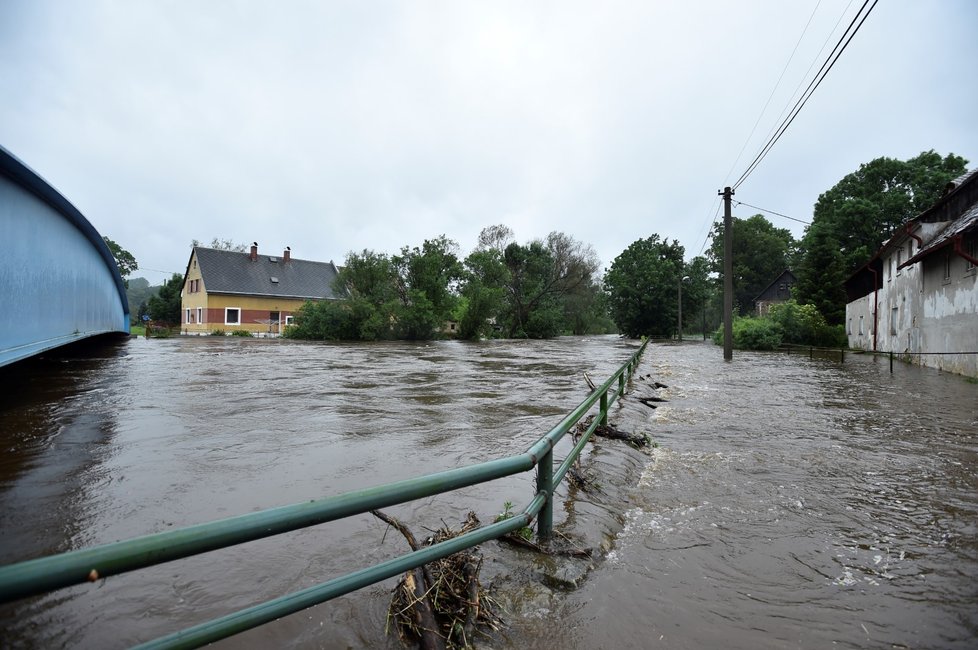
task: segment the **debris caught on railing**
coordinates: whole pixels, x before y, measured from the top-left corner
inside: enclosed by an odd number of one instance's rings
[[[429,563],[405,573],[394,589],[388,613],[388,626],[392,621],[402,643],[415,642],[422,648],[471,648],[476,634],[498,629],[501,621],[494,612],[494,602],[484,591],[479,581],[482,558],[476,547]],[[405,524],[381,511],[373,510],[372,514],[400,532],[413,550],[443,542],[479,528],[481,524],[474,512],[469,512],[459,531],[446,526],[437,531],[420,545]]]
[[[594,432],[594,435],[610,439],[622,440],[632,446],[637,448],[646,447],[651,444],[651,438],[646,434],[636,434],[623,431],[609,424],[610,425],[598,425]],[[593,416],[588,416],[577,424],[576,431],[576,435],[582,434],[590,425],[593,420]]]

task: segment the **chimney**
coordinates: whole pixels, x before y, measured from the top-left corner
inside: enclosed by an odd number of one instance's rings
[[[291,258],[291,250],[289,246],[287,246],[284,251],[283,256],[283,261],[286,263],[290,262]]]
[[[257,242],[253,242],[250,253],[250,257],[251,261],[255,262],[258,258],[258,246]]]

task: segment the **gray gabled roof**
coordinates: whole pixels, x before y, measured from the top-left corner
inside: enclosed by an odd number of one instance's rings
[[[333,286],[337,276],[337,270],[333,262],[319,262],[295,259],[285,262],[281,256],[261,254],[253,262],[250,253],[195,247],[198,265],[206,292],[213,293],[307,299],[338,299],[344,297],[338,294]]]
[[[916,254],[898,267],[900,269],[915,263],[940,249],[953,244],[955,239],[967,232],[978,228],[978,203],[975,203],[962,215],[950,223]]]

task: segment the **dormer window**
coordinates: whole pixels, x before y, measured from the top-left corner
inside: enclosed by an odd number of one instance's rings
[[[270,280],[271,282],[277,284],[279,281],[278,277],[272,276],[271,275]]]
[[[269,256],[268,260],[272,263],[277,263],[278,259],[279,258],[275,257]]]

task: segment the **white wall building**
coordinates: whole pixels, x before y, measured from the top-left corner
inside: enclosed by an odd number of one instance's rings
[[[925,212],[905,224],[874,256],[870,261],[847,280],[846,325],[850,348],[907,354],[912,362],[978,378],[978,217],[978,170],[974,170],[949,183],[941,199]]]

